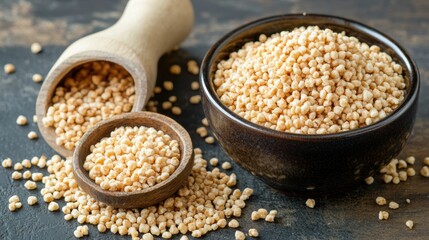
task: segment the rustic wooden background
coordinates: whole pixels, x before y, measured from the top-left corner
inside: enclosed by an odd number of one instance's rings
[[[179,98],[179,103],[183,109],[183,114],[175,119],[190,131],[195,146],[203,149],[207,158],[217,156],[221,162],[229,159],[218,145],[208,145],[194,132],[203,117],[202,107],[188,104],[188,97],[196,93],[190,90],[190,84],[196,77],[185,73],[177,77],[170,76],[167,70],[172,63],[178,63],[185,67],[188,59],[201,60],[211,44],[233,28],[252,20],[271,15],[302,12],[331,14],[350,18],[377,28],[394,38],[408,50],[419,66],[422,83],[419,105],[419,111],[413,134],[400,157],[412,155],[417,157],[416,170],[420,170],[423,158],[429,155],[428,143],[429,137],[429,75],[429,1],[419,0],[346,1],[250,0],[195,0],[196,23],[193,32],[183,45],[180,51],[164,56],[160,61],[158,84],[167,79],[173,79],[175,86],[174,92]],[[233,171],[238,173],[239,188],[253,187],[256,193],[248,202],[239,221],[243,232],[252,227],[259,229],[262,239],[429,239],[429,180],[419,175],[399,185],[383,184],[377,175],[375,184],[332,196],[321,196],[316,198],[317,203],[315,209],[306,208],[304,202],[308,196],[293,196],[274,190],[233,163]],[[0,159],[10,157],[16,161],[44,154],[50,156],[54,153],[42,139],[31,141],[25,137],[30,130],[38,130],[34,122],[24,127],[17,126],[15,122],[17,115],[24,114],[31,120],[34,110],[35,101],[40,85],[32,82],[31,77],[36,72],[45,75],[66,46],[82,36],[109,26],[121,15],[126,1],[80,0],[70,1],[50,0],[2,0],[0,4],[0,67],[9,62],[15,64],[17,72],[11,76],[0,72]],[[47,204],[42,202],[30,208],[25,201],[30,194],[40,196],[39,191],[29,192],[23,187],[24,181],[12,181],[10,177],[11,171],[0,168],[0,239],[73,239],[73,231],[79,224],[75,221],[65,222],[61,212],[51,213],[47,211]],[[279,213],[275,223],[255,222],[250,221],[250,213],[260,207],[278,209]],[[374,199],[379,195],[400,203],[400,209],[390,211],[390,218],[386,221],[378,221],[378,212],[389,208],[377,206]],[[23,209],[13,213],[7,210],[8,197],[17,193],[23,202]],[[207,234],[206,239],[233,239],[234,229],[225,229]],[[99,234],[94,226],[90,226],[90,239],[124,239],[111,233]],[[41,55],[33,55],[28,47],[35,41],[41,42],[45,49]],[[404,224],[409,218],[415,222],[415,229],[409,231]],[[168,98],[165,93],[157,97],[160,102]],[[411,199],[411,204],[404,203],[406,198]]]

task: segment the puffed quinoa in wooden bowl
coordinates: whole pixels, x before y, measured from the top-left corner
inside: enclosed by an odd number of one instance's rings
[[[145,112],[131,112],[112,117],[99,123],[85,133],[76,148],[73,157],[73,172],[78,185],[87,193],[97,200],[115,207],[126,208],[135,208],[151,206],[164,200],[176,192],[186,181],[191,171],[194,160],[192,142],[188,133],[182,126],[169,117],[157,113]]]
[[[269,17],[246,24],[230,32],[212,46],[204,58],[200,75],[203,105],[206,116],[215,135],[224,149],[237,163],[275,188],[290,191],[299,191],[327,192],[355,185],[374,173],[400,152],[411,132],[416,114],[419,89],[419,75],[417,67],[406,51],[391,38],[372,28],[355,21],[333,16],[304,13]]]

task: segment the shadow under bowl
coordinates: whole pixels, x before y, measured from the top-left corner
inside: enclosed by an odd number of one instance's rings
[[[372,28],[355,21],[333,16],[314,14],[291,14],[270,17],[258,20],[242,26],[227,34],[211,47],[205,56],[202,64],[200,76],[203,106],[207,118],[214,133],[222,147],[231,158],[244,168],[260,178],[273,187],[284,191],[326,193],[354,186],[379,170],[381,166],[386,164],[402,150],[412,130],[415,121],[420,83],[417,66],[407,52],[391,38]],[[228,58],[229,54],[241,48],[246,42],[257,41],[260,34],[268,35],[302,26],[315,26],[322,28],[329,28],[336,32],[344,32],[349,36],[353,36],[369,45],[377,45],[403,67],[403,74],[407,85],[405,98],[401,105],[392,113],[385,118],[371,125],[349,131],[331,134],[317,135],[288,133],[269,129],[246,120],[233,112],[224,105],[216,94],[213,79],[219,62]]]

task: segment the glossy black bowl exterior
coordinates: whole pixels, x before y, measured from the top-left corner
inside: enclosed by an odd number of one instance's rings
[[[240,27],[229,33],[212,46],[204,58],[200,75],[204,111],[214,133],[223,148],[234,161],[275,188],[290,191],[299,191],[330,192],[335,190],[352,186],[379,170],[380,166],[386,164],[392,158],[398,154],[404,146],[412,130],[416,114],[419,89],[419,75],[417,67],[411,58],[402,47],[390,38],[374,29],[354,21],[337,17],[311,14],[303,15],[296,14],[275,16],[262,19]],[[223,105],[217,96],[212,82],[217,63],[228,58],[230,53],[239,49],[248,41],[255,41],[261,33],[268,35],[285,30],[291,30],[295,27],[317,25],[322,28],[327,27],[338,32],[345,31],[347,35],[356,37],[362,42],[377,45],[397,62],[403,66],[405,78],[407,82],[407,92],[404,102],[392,114],[376,123],[365,127],[340,133],[320,135],[309,135],[286,133],[269,129],[250,122],[240,117]]]

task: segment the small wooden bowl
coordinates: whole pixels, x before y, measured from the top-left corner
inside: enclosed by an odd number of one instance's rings
[[[147,112],[134,112],[119,115],[111,118],[98,124],[85,133],[78,143],[73,156],[73,170],[76,181],[83,190],[97,200],[115,207],[124,208],[138,208],[150,206],[159,203],[174,194],[187,180],[193,165],[193,150],[191,138],[186,130],[179,124],[170,118],[160,114]],[[152,127],[169,135],[179,143],[181,153],[180,164],[173,174],[166,180],[153,186],[140,191],[132,192],[119,192],[105,191],[89,177],[88,172],[83,168],[83,164],[87,156],[90,152],[90,147],[98,142],[103,138],[109,136],[114,129],[123,126],[141,126]]]

